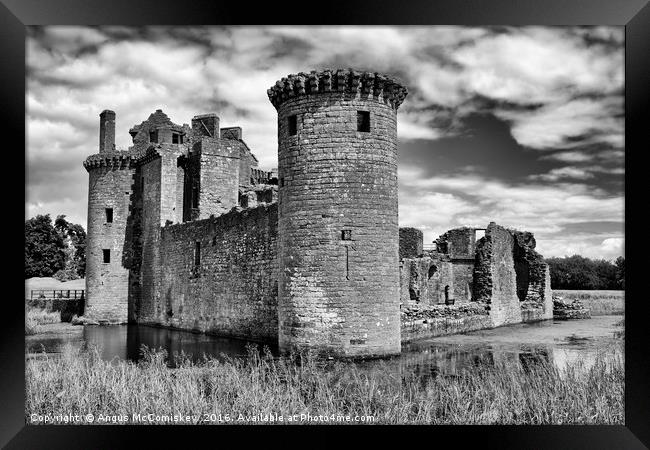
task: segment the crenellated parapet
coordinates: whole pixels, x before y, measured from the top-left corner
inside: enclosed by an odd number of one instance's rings
[[[83,163],[83,165],[88,172],[92,169],[100,167],[107,167],[119,169],[129,168],[133,159],[133,155],[127,151],[113,151],[111,152],[105,152],[89,156]]]
[[[385,75],[374,72],[356,71],[352,69],[327,69],[320,71],[302,72],[284,77],[278,81],[267,92],[269,99],[276,109],[287,100],[302,95],[325,93],[334,93],[338,92],[353,97],[358,95],[363,96],[371,96],[390,104],[393,109],[397,110],[407,95],[409,91],[397,81]]]

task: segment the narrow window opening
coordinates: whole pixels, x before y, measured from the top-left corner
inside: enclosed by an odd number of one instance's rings
[[[217,244],[217,238],[215,235],[212,240],[212,246],[216,246]]]
[[[431,265],[428,272],[428,279],[431,279],[436,272],[437,271],[437,267],[435,265]]]
[[[346,251],[346,280],[350,280],[349,273],[349,246],[345,245]]]
[[[199,206],[199,191],[198,187],[193,187],[192,192],[192,207],[194,208],[198,208]]]
[[[341,240],[351,240],[351,230],[342,230]]]
[[[369,132],[370,130],[370,116],[369,111],[357,111],[357,130],[360,132]]]
[[[175,133],[173,133],[172,136],[172,144],[179,144],[179,134]]]
[[[155,131],[150,131],[149,134],[149,141],[152,143],[157,143],[158,141],[158,134],[157,130]]]
[[[111,208],[106,208],[105,211],[106,219],[106,223],[112,223],[113,221],[113,209]]]
[[[194,257],[194,265],[198,267],[199,265],[200,267],[201,259],[201,243],[198,241],[195,242]]]
[[[239,205],[244,208],[247,208],[248,206],[248,199],[249,201],[248,195],[241,193],[239,195]]]
[[[102,250],[103,254],[103,262],[106,263],[110,263],[110,249],[104,249]]]
[[[283,187],[285,186],[285,180],[283,176],[280,180],[280,184],[282,188]]]
[[[297,133],[297,117],[296,115],[292,115],[288,117],[288,125],[289,135],[296,135]]]

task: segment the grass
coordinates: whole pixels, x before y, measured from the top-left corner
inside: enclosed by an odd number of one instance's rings
[[[480,365],[455,377],[423,377],[406,370],[396,372],[383,366],[383,362],[374,370],[341,361],[327,362],[308,355],[276,358],[249,348],[248,358],[219,360],[208,358],[195,364],[183,356],[176,361],[177,367],[172,369],[166,365],[166,352],[144,349],[144,358],[137,364],[123,360],[102,361],[96,349],[79,350],[67,346],[60,357],[46,356],[26,361],[26,418],[28,423],[31,414],[83,414],[126,415],[133,424],[132,414],[143,414],[195,416],[191,423],[212,423],[209,418],[229,416],[237,424],[246,423],[234,419],[271,414],[284,415],[373,416],[373,423],[390,424],[624,424],[624,372],[622,356],[618,353],[612,358],[599,357],[593,367],[569,366],[562,373],[550,362],[533,365],[525,369],[518,365]]]
[[[625,294],[625,290],[553,290],[553,295],[558,295],[562,297],[566,300],[578,300],[582,302],[584,306],[590,309],[591,315],[616,315],[624,313]]]
[[[57,323],[61,322],[61,312],[49,312],[44,309],[40,309],[30,308],[26,306],[25,313],[25,334],[28,335],[36,334],[38,331],[38,326],[40,325]]]

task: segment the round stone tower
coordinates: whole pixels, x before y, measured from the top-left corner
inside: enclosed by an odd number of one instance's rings
[[[125,244],[125,235],[133,186],[134,170],[131,166],[131,157],[127,151],[115,151],[115,115],[113,111],[105,110],[100,115],[100,133],[99,153],[89,156],[83,163],[89,174],[88,214],[86,248],[86,300],[84,316],[101,322],[116,323],[127,323],[129,270],[124,267],[122,258]]]
[[[395,81],[381,74],[348,70],[326,70],[317,72],[293,74],[283,78],[268,90],[268,96],[278,112],[278,182],[279,186],[278,239],[279,276],[278,295],[279,347],[285,352],[293,348],[310,348],[339,356],[366,357],[400,354],[399,253],[396,113],[408,90]]]

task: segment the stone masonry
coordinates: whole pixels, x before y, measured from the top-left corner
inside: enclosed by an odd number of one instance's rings
[[[278,169],[261,170],[239,127],[220,128],[216,113],[195,115],[189,124],[177,125],[160,109],[129,130],[133,145],[125,150],[115,148],[116,113],[106,110],[100,114],[99,151],[83,163],[89,174],[86,322],[114,324],[129,322],[183,329],[277,344],[284,353],[294,349],[311,349],[341,357],[375,357],[400,353],[402,340],[553,317],[548,269],[531,234],[508,230],[491,223],[480,240],[473,228],[452,229],[437,240],[436,250],[423,250],[421,230],[398,227],[397,138],[397,110],[407,95],[406,88],[385,75],[348,69],[305,72],[284,77],[266,92],[278,115]]]

